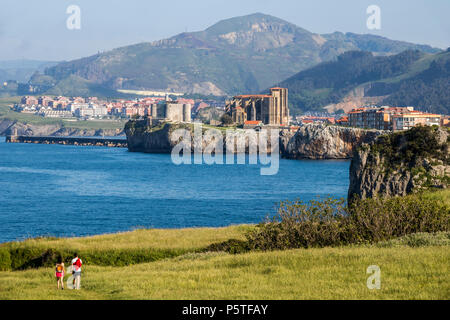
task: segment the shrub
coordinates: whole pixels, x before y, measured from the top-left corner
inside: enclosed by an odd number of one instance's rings
[[[348,238],[350,242],[359,242],[363,241],[372,242],[376,242],[419,232],[432,232],[445,231],[449,230],[449,207],[442,203],[426,198],[421,195],[415,196],[398,197],[386,199],[372,198],[362,200],[357,200],[350,205],[348,223]]]
[[[18,248],[10,250],[11,264],[11,268],[14,270],[23,269],[27,268],[31,264],[35,264],[30,261],[35,261],[43,254],[42,249],[34,248]]]
[[[247,234],[247,240],[251,249],[267,250],[297,248],[320,247],[364,243],[372,243],[420,232],[427,232],[450,231],[450,208],[443,203],[420,195],[409,196],[386,199],[375,199],[356,200],[346,207],[343,200],[337,200],[330,198],[320,201],[315,200],[306,204],[300,201],[290,202],[282,202],[276,216]]]
[[[395,247],[402,246],[406,245],[412,247],[438,246],[450,246],[450,232],[438,232],[436,233],[416,233],[404,236],[398,238],[380,242],[375,245],[378,247]]]
[[[184,254],[185,250],[163,250],[153,249],[141,250],[105,250],[99,251],[79,252],[79,255],[83,261],[83,263],[104,266],[125,266],[134,264],[150,262],[178,256]]]
[[[7,248],[0,248],[0,271],[6,271],[11,270],[11,259],[9,251]]]
[[[260,225],[255,229],[247,234],[247,238],[249,243],[249,247],[253,249],[269,250],[278,249],[318,247],[338,245],[345,241],[343,228],[346,226],[343,222],[347,216],[343,199],[339,200],[328,198],[323,201],[313,200],[308,204],[304,203],[299,200],[293,202],[287,201],[281,203],[276,216],[272,218],[272,220]]]
[[[229,239],[229,240],[222,242],[209,245],[204,251],[207,252],[217,252],[222,251],[234,254],[243,253],[249,251],[249,249],[248,242],[241,240],[233,239]]]
[[[417,126],[408,130],[381,136],[375,141],[371,147],[371,151],[379,154],[383,157],[384,161],[388,168],[398,167],[401,164],[406,164],[413,165],[421,162],[420,160],[429,158],[442,160],[444,164],[450,164],[449,150],[449,145],[448,141],[441,144],[438,140],[437,132],[440,128],[436,126]]]
[[[119,250],[79,251],[78,253],[84,264],[88,264],[104,266],[123,266],[154,261],[168,258],[172,258],[186,253],[186,250],[157,250],[159,249],[143,250],[138,249],[136,250]],[[9,249],[5,247],[4,251],[8,253],[10,258],[9,263],[9,269],[16,270],[20,270],[32,268],[47,267],[55,266],[60,256],[66,263],[70,263],[75,251],[67,250],[60,251],[50,248],[46,249],[30,247]],[[0,249],[0,271],[3,264],[3,258],[2,254],[3,250]],[[8,265],[7,261],[4,265]]]
[[[220,119],[223,125],[229,125],[233,123],[232,117],[227,114],[224,114]]]

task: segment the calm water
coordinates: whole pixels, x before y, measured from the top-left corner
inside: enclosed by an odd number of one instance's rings
[[[42,235],[65,236],[79,236],[130,230],[137,227],[172,228],[199,226],[223,226],[233,224],[260,222],[268,214],[273,214],[275,204],[281,200],[301,198],[307,200],[319,195],[331,195],[344,198],[347,194],[349,161],[306,161],[280,160],[279,174],[272,176],[261,176],[258,165],[173,165],[169,155],[130,153],[125,149],[29,144],[7,144],[0,136],[0,242],[15,240]]]

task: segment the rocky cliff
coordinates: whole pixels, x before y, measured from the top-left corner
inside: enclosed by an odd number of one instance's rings
[[[355,148],[363,143],[371,142],[383,132],[381,131],[356,129],[336,126],[314,125],[307,125],[302,127],[295,133],[285,130],[280,131],[278,139],[279,143],[280,154],[284,157],[290,159],[347,159],[351,157]],[[136,152],[159,153],[170,153],[172,149],[178,142],[171,139],[170,136],[173,131],[180,128],[185,128],[191,131],[191,139],[192,137],[192,125],[174,124],[163,124],[159,126],[152,127],[147,125],[144,121],[129,121],[125,127],[125,131],[127,136],[129,150]],[[234,150],[244,150],[247,154],[249,151],[249,142],[257,142],[252,140],[244,139],[245,132],[242,130],[235,130],[232,135],[224,138],[223,143],[225,152],[227,145],[230,150],[234,143]],[[192,151],[196,144],[200,145],[192,138]],[[259,139],[258,132],[250,139]],[[267,146],[271,145],[270,137],[267,137]],[[208,144],[202,141],[202,150]],[[224,136],[226,131],[221,131]],[[203,127],[204,131],[209,128]]]
[[[219,140],[223,147],[222,153],[230,152],[237,153],[249,153],[252,145],[257,146],[260,138],[259,133],[254,131],[249,135],[245,130],[230,130],[227,132],[226,128],[219,128],[214,131],[218,134],[215,138],[213,134],[208,135],[209,127],[203,126],[201,130],[202,138],[196,138],[193,124],[181,124],[163,123],[156,126],[148,125],[145,120],[140,120],[136,121],[129,121],[125,127],[125,131],[127,138],[129,151],[134,152],[157,153],[171,153],[173,148],[180,143],[183,138],[172,135],[177,129],[185,129],[188,135],[191,153],[195,150],[200,150],[204,151],[213,147],[215,141],[218,144]],[[271,141],[270,134],[263,140],[267,145],[268,151],[270,154]],[[275,138],[279,141],[278,134]]]
[[[401,196],[430,188],[447,188],[450,181],[450,163],[449,144],[450,136],[448,131],[434,127],[416,127],[407,131],[380,136],[376,141],[358,148],[354,153],[350,168],[350,183],[348,196],[350,200],[356,197],[365,198],[378,196],[382,197]]]
[[[170,125],[165,125],[157,127],[152,127],[148,126],[142,121],[129,121],[125,126],[125,131],[127,138],[128,150],[132,152],[161,153],[170,153],[175,143],[170,140],[170,134],[174,129],[174,127]]]
[[[59,124],[53,124],[39,125],[22,123],[14,120],[2,119],[4,120],[0,120],[0,135],[9,135],[14,134],[26,136],[112,136],[123,135],[124,131],[121,129],[85,129],[65,127]]]
[[[364,143],[374,141],[384,131],[374,130],[368,130],[337,126],[332,126],[317,124],[312,124],[300,127],[293,137],[284,137],[282,144],[286,146],[283,152],[283,156],[290,159],[348,159],[352,157],[354,149]]]

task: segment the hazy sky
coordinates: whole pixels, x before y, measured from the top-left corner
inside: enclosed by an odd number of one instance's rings
[[[315,33],[328,33],[336,31],[360,33],[373,33],[394,39],[426,44],[442,48],[450,47],[450,0],[275,0],[117,0],[41,0],[37,1],[21,0],[0,0],[0,60],[16,59],[67,60],[86,56],[117,47],[140,42],[163,39],[185,31],[195,31],[202,30],[222,19],[260,12],[281,18]],[[368,30],[366,26],[367,15],[366,10],[368,6],[375,4],[381,8],[381,30]],[[68,30],[65,22],[69,16],[66,12],[68,5],[78,5],[81,10],[81,30]]]

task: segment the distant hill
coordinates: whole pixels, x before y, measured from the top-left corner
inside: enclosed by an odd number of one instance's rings
[[[387,39],[379,36],[336,33],[323,35],[316,34],[273,16],[257,13],[250,15],[233,18],[221,21],[203,31],[182,33],[168,39],[123,47],[81,59],[61,63],[46,70],[45,74],[52,77],[56,83],[74,75],[90,82],[108,89],[127,89],[193,93],[218,96],[249,92],[258,92],[274,83],[281,81],[302,70],[331,59],[344,52],[351,50],[369,50],[378,55],[394,54],[409,49],[415,49],[430,53],[440,51],[432,47]]]
[[[57,64],[57,62],[46,61],[32,60],[27,60],[23,59],[21,60],[10,60],[0,61],[0,82],[2,82],[10,80],[14,80],[20,82],[27,82],[34,73],[38,71],[43,72],[47,68],[53,66]]]
[[[331,111],[339,109],[349,110],[354,107],[372,103],[396,106],[414,106],[421,110],[446,114],[450,114],[450,50],[434,54],[427,54],[417,50],[408,50],[392,56],[375,56],[372,52],[360,51],[352,51],[344,53],[332,61],[322,63],[309,69],[303,71],[277,84],[289,89],[289,100],[292,113],[314,110],[327,110]]]

